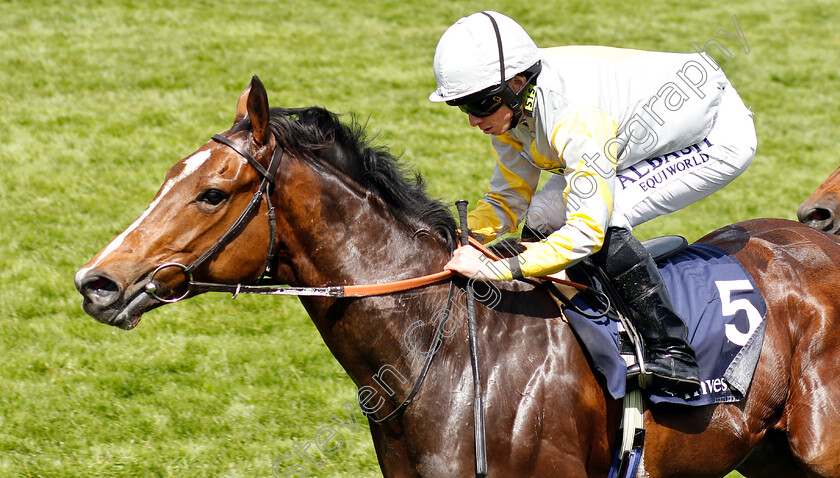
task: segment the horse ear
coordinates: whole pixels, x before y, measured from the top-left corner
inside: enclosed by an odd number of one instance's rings
[[[237,103],[236,110],[236,115],[234,121],[234,126],[244,119],[248,115],[247,106],[247,100],[251,89],[250,85],[244,89],[239,98]]]
[[[264,145],[268,137],[269,109],[267,94],[264,86],[256,75],[252,79],[251,83],[249,87],[250,91],[247,100],[247,111],[251,121],[254,140],[260,145]]]

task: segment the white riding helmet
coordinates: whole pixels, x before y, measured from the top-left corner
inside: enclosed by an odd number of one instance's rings
[[[535,43],[520,25],[512,19],[498,12],[489,11],[476,13],[460,19],[446,30],[440,39],[434,57],[434,71],[438,87],[428,98],[434,102],[452,101],[481,91],[501,83],[501,74],[500,49],[503,50],[504,77],[506,81],[536,64],[540,59],[540,53]],[[488,16],[495,18],[495,27]],[[496,30],[498,26],[498,38]]]

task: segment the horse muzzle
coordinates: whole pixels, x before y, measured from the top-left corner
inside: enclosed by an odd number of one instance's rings
[[[112,279],[108,274],[101,271],[81,269],[76,275],[74,281],[77,288],[84,298],[83,305],[85,312],[100,322],[127,330],[133,329],[139,322],[144,313],[163,304],[152,295],[147,293],[143,287],[144,283],[139,283],[129,288],[122,286],[119,281]]]

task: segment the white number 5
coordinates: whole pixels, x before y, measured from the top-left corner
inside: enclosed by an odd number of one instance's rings
[[[725,333],[728,340],[740,346],[744,346],[760,324],[762,320],[761,314],[748,299],[739,299],[732,301],[730,297],[732,291],[741,290],[753,290],[753,287],[749,280],[733,280],[729,281],[715,281],[721,297],[722,305],[722,313],[724,317],[734,316],[738,310],[745,310],[749,324],[749,329],[746,333],[740,332],[736,326],[730,323],[725,326]]]

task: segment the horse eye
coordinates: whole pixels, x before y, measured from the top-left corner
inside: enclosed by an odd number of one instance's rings
[[[198,202],[203,202],[214,206],[219,204],[227,199],[227,195],[223,192],[217,189],[208,189],[201,193],[197,199]]]

